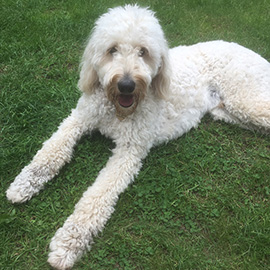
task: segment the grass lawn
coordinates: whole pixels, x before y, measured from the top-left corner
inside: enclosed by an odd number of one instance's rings
[[[199,127],[179,139],[153,149],[146,159],[142,170],[134,183],[121,195],[115,211],[103,232],[96,238],[92,249],[75,265],[74,270],[103,269],[145,270],[222,269],[270,269],[270,179],[270,138],[263,135],[220,122],[213,122],[207,115]],[[0,270],[50,270],[47,263],[48,247],[51,237],[73,211],[74,206],[88,186],[93,182],[111,154],[114,144],[97,133],[90,137],[84,137],[76,147],[73,159],[52,182],[48,183],[45,190],[24,205],[12,205],[6,200],[5,191],[22,168],[30,162],[31,158],[76,104],[80,94],[76,87],[78,76],[78,67],[84,44],[96,18],[109,8],[132,1],[77,0],[73,1],[2,0],[0,12],[0,125],[1,129],[0,146],[0,199],[1,203],[0,222]],[[215,39],[234,41],[254,50],[270,61],[270,0],[155,0],[137,2],[156,11],[171,46]]]

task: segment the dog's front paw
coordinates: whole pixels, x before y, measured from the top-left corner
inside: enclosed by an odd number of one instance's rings
[[[28,168],[26,166],[21,172],[15,179],[6,192],[6,195],[8,199],[9,200],[13,203],[21,203],[26,201],[30,199],[36,191],[34,186],[31,184],[31,180],[33,177],[33,175],[30,170],[26,169]]]
[[[69,269],[73,267],[74,263],[81,257],[86,250],[90,248],[90,243],[92,242],[92,238],[90,232],[84,229],[78,225],[72,224],[65,224],[63,228],[58,229],[50,244],[50,251],[48,261],[52,267],[61,270]]]
[[[33,168],[27,165],[15,179],[6,192],[6,195],[8,199],[9,200],[13,203],[22,203],[32,198],[33,195],[37,193],[42,189],[43,185],[47,180],[49,174],[44,173],[44,170],[37,168]]]

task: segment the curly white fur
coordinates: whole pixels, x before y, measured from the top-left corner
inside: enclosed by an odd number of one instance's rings
[[[234,43],[219,41],[200,43],[189,47],[181,46],[169,50],[161,28],[152,11],[129,5],[112,9],[98,19],[83,56],[82,60],[79,87],[83,92],[77,106],[59,128],[37,153],[30,164],[24,168],[7,190],[7,198],[14,203],[20,203],[28,200],[42,189],[45,183],[53,178],[64,164],[70,160],[74,146],[84,133],[98,129],[101,133],[113,139],[116,147],[106,166],[102,169],[93,185],[89,187],[75,207],[74,213],[68,218],[52,239],[50,246],[49,263],[57,269],[69,269],[91,245],[94,237],[101,231],[113,212],[119,195],[125,189],[138,173],[142,162],[152,146],[178,137],[197,125],[206,113],[212,114],[215,119],[222,119],[228,122],[237,123],[248,128],[258,128],[267,132],[270,126],[270,64],[257,54]]]

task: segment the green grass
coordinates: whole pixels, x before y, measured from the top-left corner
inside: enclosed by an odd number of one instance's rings
[[[269,137],[220,122],[214,122],[206,116],[199,128],[170,143],[154,148],[146,159],[142,170],[136,180],[120,198],[115,212],[103,232],[96,239],[91,251],[76,264],[74,270],[95,269],[155,270],[212,269],[270,269],[270,209],[269,205],[270,185],[270,150]],[[35,153],[75,105],[80,94],[76,89],[79,61],[85,41],[96,18],[110,7],[126,3],[120,0],[108,1],[66,1],[2,0],[0,12],[0,52],[1,100],[0,115],[1,125],[0,198],[1,202],[0,223],[0,270],[50,269],[47,260],[49,240],[72,212],[83,191],[92,183],[110,155],[114,144],[98,134],[83,138],[76,148],[72,162],[67,164],[56,179],[48,184],[45,190],[28,202],[21,205],[12,205],[5,199],[5,190],[24,166],[29,163]],[[261,0],[170,0],[162,1],[136,1],[156,11],[171,46],[215,39],[223,39],[237,42],[252,49],[270,60],[270,2]]]

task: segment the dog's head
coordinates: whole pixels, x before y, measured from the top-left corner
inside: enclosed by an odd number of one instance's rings
[[[106,91],[108,99],[115,105],[117,117],[123,119],[135,111],[140,101],[147,95],[148,91],[152,91],[161,98],[165,96],[169,86],[169,74],[170,70],[168,62],[168,47],[162,30],[153,12],[147,9],[136,6],[126,5],[128,6],[111,9],[97,20],[92,35],[91,35],[82,58],[80,77],[78,85],[81,90],[85,92],[92,93],[101,88]]]

